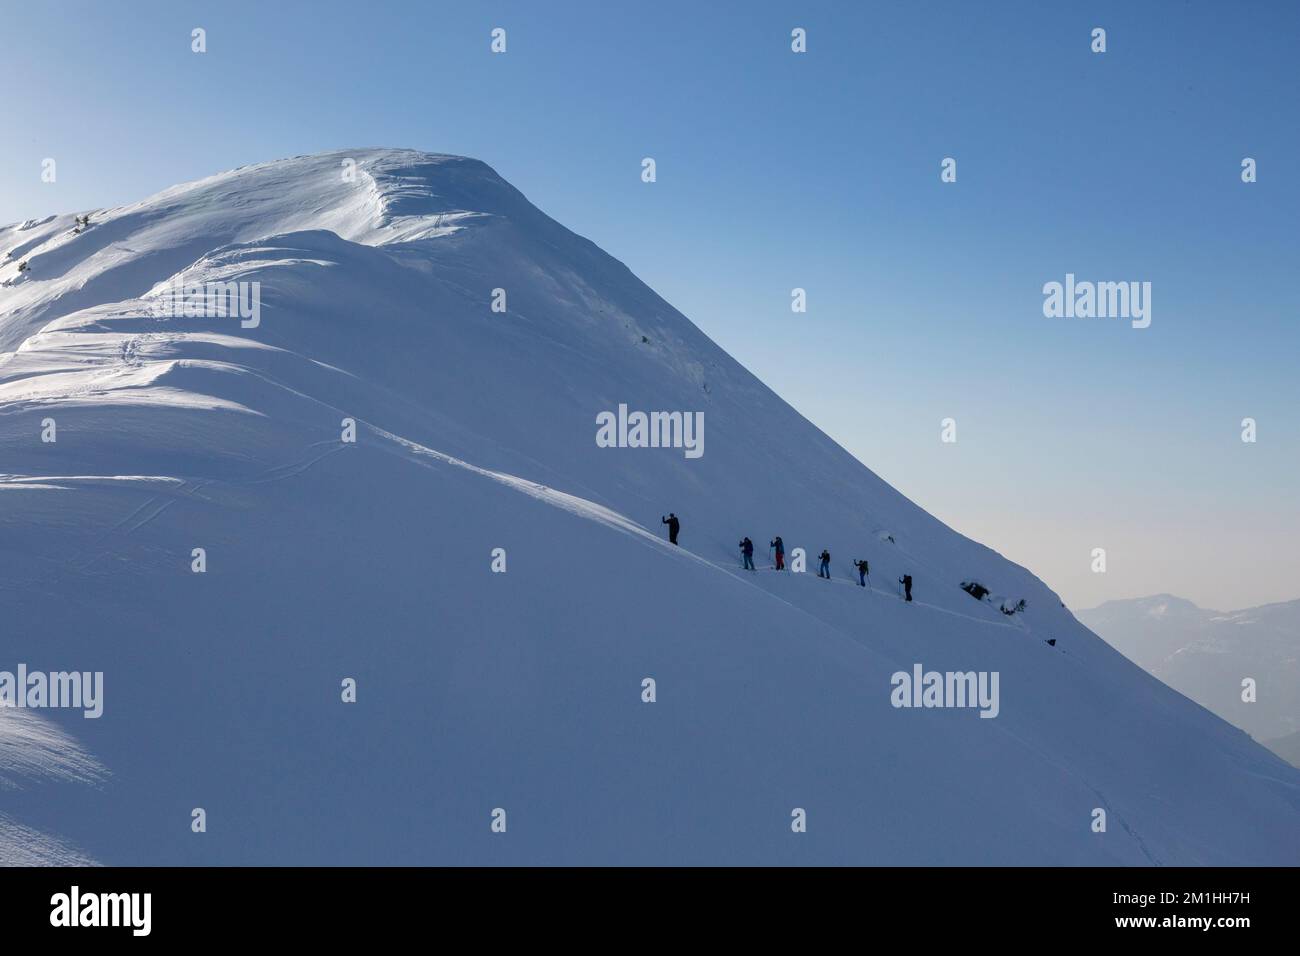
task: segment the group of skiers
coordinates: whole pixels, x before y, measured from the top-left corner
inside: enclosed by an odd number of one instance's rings
[[[768,544],[774,559],[774,569],[778,571],[785,570],[785,547],[782,538],[778,535]],[[742,538],[738,546],[742,554],[743,568],[752,571],[757,571],[753,561],[754,545],[748,536]],[[680,529],[680,522],[674,512],[665,517],[661,516],[661,523],[668,525],[670,543],[677,545],[677,540]],[[824,549],[819,557],[818,577],[830,580],[830,552]],[[866,559],[852,561],[858,573],[860,586],[868,587],[869,564]],[[912,576],[906,573],[898,580],[908,602],[912,602]]]
[[[775,556],[775,570],[785,570],[784,553],[784,543],[779,535],[770,544]],[[859,586],[869,587],[869,562],[865,559],[856,559],[852,562],[859,575]],[[829,551],[824,549],[819,556],[818,577],[830,580],[830,567],[831,555]],[[744,568],[755,571],[752,561],[753,544],[747,536],[740,545],[744,558]],[[911,602],[912,578],[910,574],[906,574],[898,580],[905,593],[905,600]]]

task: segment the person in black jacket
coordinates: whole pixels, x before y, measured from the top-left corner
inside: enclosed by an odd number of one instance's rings
[[[910,574],[905,574],[900,580],[905,592],[905,599],[908,603],[912,601],[912,578]]]
[[[866,586],[865,578],[869,572],[868,560],[863,560],[855,560],[853,563],[859,573],[860,581],[860,586]]]
[[[680,523],[675,513],[671,513],[666,517],[661,517],[661,523],[668,525],[670,543],[676,545],[680,527]]]
[[[742,551],[743,555],[744,568],[752,571],[756,570],[753,563],[753,543],[747,536],[740,542],[739,546]]]
[[[823,577],[829,580],[830,576],[829,571],[830,553],[824,549],[820,556],[820,564],[818,574],[819,577]]]

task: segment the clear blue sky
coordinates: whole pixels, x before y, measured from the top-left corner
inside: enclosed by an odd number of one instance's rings
[[[486,160],[546,212],[615,255],[786,398],[880,474],[942,519],[1038,572],[1073,606],[1167,590],[1222,609],[1298,597],[1300,378],[1296,156],[1300,154],[1300,4],[1289,2],[1002,3],[660,2],[47,2],[6,5],[0,55],[7,93],[0,160],[0,221],[112,205],[238,165],[332,148],[388,144],[470,155]],[[1137,331],[1121,320],[1044,319],[1041,286],[1070,272],[1090,279],[1151,281],[1153,325]],[[807,288],[809,313],[791,314],[790,289]],[[489,53],[489,30],[507,29],[508,53]],[[809,53],[790,53],[790,30],[807,28]],[[1090,572],[1091,548],[1108,549],[1108,573]],[[1259,161],[1259,183],[1240,182],[1244,156]],[[958,182],[940,183],[940,160],[957,158]],[[190,52],[191,28],[207,29],[208,53]],[[640,182],[642,157],[657,159],[658,183]],[[1092,27],[1107,29],[1108,52],[1090,53]],[[939,442],[943,417],[957,419],[957,444]],[[1240,442],[1244,416],[1259,421],[1258,443]],[[42,158],[58,160],[58,183],[40,182]]]

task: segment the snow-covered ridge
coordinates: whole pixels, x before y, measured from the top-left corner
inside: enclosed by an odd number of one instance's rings
[[[51,781],[45,802],[0,809],[32,829],[56,830],[104,862],[1060,862],[1109,863],[1297,862],[1297,774],[1218,719],[1146,676],[1080,626],[1045,583],[918,509],[795,412],[618,262],[547,217],[481,161],[403,150],[352,150],[255,165],[174,188],[132,205],[0,230],[0,371],[0,570],[25,658],[104,672],[110,705],[92,727],[51,715],[113,774],[99,801]],[[916,665],[1000,673],[999,716],[891,707],[890,675]],[[704,415],[707,452],[597,446],[597,416],[623,405]],[[162,289],[209,282],[258,284],[260,322],[160,312]],[[833,578],[738,570],[737,539],[779,534],[811,556],[830,549]],[[520,824],[493,844],[481,814],[506,803]],[[195,842],[187,829],[191,808],[205,806],[224,838]],[[787,815],[795,805],[824,821],[792,844]],[[1025,611],[1010,615],[960,589],[971,580]],[[664,542],[659,518],[672,509],[684,520],[680,549]],[[359,679],[358,705],[339,703],[341,677]],[[916,601],[901,602],[894,582],[905,573],[916,579]],[[870,560],[871,588],[858,587],[850,561]],[[1089,829],[1098,806],[1114,821],[1104,837]],[[659,701],[641,703],[641,681],[658,681]],[[507,311],[492,311],[493,289],[507,290]],[[507,573],[490,570],[497,548],[508,555]]]

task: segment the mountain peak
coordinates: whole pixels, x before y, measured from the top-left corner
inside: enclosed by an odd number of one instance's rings
[[[0,311],[9,317],[0,329],[0,349],[14,349],[56,314],[62,316],[83,306],[137,298],[205,259],[273,237],[327,231],[345,241],[370,246],[400,245],[448,237],[471,227],[498,227],[554,245],[577,239],[540,212],[487,164],[477,159],[407,149],[369,148],[324,152],[244,166],[166,189],[131,205],[91,211],[86,225],[74,214],[50,216],[0,229]]]
[[[1166,593],[1141,597],[1109,600],[1093,608],[1086,609],[1079,612],[1090,614],[1117,610],[1134,611],[1153,617],[1161,617],[1171,613],[1202,613],[1203,609],[1190,600]]]
[[[249,231],[265,234],[326,228],[346,239],[373,245],[444,235],[473,216],[513,216],[534,208],[487,164],[474,158],[399,148],[366,148],[323,152],[245,166],[166,190],[126,210],[148,215],[160,208],[173,212],[196,208],[212,211],[223,207],[229,218],[226,231],[238,232],[240,239],[258,238]],[[105,215],[112,220],[114,209]]]
[[[1294,862],[1296,775],[1219,720],[1138,670],[1078,624],[1043,581],[925,513],[812,425],[617,261],[547,217],[480,161],[405,150],[354,150],[254,165],[170,189],[134,205],[0,230],[0,348],[0,526],[7,629],[16,659],[105,673],[108,707],[85,748],[112,779],[89,813],[75,790],[49,796],[61,837],[108,862],[448,862],[481,860],[487,808],[525,804],[519,838],[499,845],[501,862]],[[893,679],[922,671],[957,678],[976,667],[1002,702],[977,714],[961,703],[943,713],[899,708]],[[826,548],[829,577],[739,568],[738,538],[781,535],[794,567]],[[247,293],[258,317],[158,308],[178,283]],[[162,807],[189,807],[195,793],[221,810],[224,839],[196,844]],[[779,808],[790,799],[836,822],[793,842]],[[631,415],[663,423],[666,442],[628,439]],[[672,418],[696,423],[697,456],[673,442]],[[1099,800],[1116,821],[1105,840],[1089,829]],[[600,421],[618,411],[619,441],[601,442]],[[1007,602],[978,601],[960,585],[973,580]],[[362,704],[339,702],[343,680],[356,679]],[[669,511],[681,520],[677,544],[660,533]],[[907,576],[916,598],[905,602],[894,582]],[[638,697],[648,675],[661,702]]]

